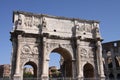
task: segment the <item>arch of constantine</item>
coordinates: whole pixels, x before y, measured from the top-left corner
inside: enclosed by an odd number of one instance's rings
[[[48,78],[49,76],[49,60],[50,60],[49,56],[51,52],[56,52],[60,54],[63,58],[63,64],[62,62],[64,78],[65,77],[69,77],[78,79],[83,78],[95,78],[93,79],[105,77],[104,76],[103,66],[102,57],[102,50],[101,43],[102,39],[99,30],[99,23],[98,21],[90,20],[86,20],[71,18],[62,17],[46,15],[44,14],[37,14],[19,11],[15,11],[13,14],[13,21],[14,25],[12,31],[10,32],[11,34],[11,40],[13,48],[12,50],[11,71],[11,78],[15,80],[18,80],[18,78],[21,80],[23,79],[23,69],[25,65],[30,65],[33,67],[34,77],[39,78]]]

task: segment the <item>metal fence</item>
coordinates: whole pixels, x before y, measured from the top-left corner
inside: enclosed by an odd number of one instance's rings
[[[90,78],[25,78],[22,80],[107,80],[109,79],[101,78],[96,78],[98,79]],[[8,78],[0,78],[0,80],[11,80]],[[22,79],[18,79],[16,80],[20,80]],[[110,78],[110,80],[111,80],[111,79]],[[113,80],[114,80],[114,79],[113,78]]]

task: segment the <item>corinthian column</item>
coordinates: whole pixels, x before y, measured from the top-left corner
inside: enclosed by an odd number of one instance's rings
[[[104,72],[103,64],[102,53],[102,48],[100,40],[99,42],[98,40],[96,44],[97,48],[97,51],[96,51],[98,63],[98,71],[99,69],[98,73],[99,71],[99,75],[102,79],[103,78],[105,77]]]
[[[17,54],[16,61],[16,67],[15,71],[14,80],[20,80],[22,76],[19,74],[21,74],[20,71],[20,41],[22,37],[20,36],[22,35],[18,35],[18,40],[17,47],[17,51],[16,56]],[[20,76],[21,76],[21,77],[20,78]]]
[[[43,37],[43,54],[42,52],[43,56],[42,67],[42,78],[43,80],[48,78],[48,62],[46,52],[46,37]]]
[[[77,58],[76,56],[77,60],[77,71],[78,77],[77,75],[78,79],[79,80],[82,78],[83,78],[83,73],[81,65],[81,58],[80,54],[81,52],[80,47],[81,46],[77,45]],[[78,42],[78,41],[77,40],[77,42]]]

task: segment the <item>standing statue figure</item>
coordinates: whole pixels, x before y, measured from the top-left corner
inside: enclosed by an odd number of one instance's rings
[[[22,17],[20,13],[18,16],[18,19],[15,23],[15,27],[14,28],[15,30],[21,26],[22,24]]]
[[[102,48],[101,41],[97,41],[96,45],[97,47],[96,54],[97,52],[97,57],[98,61],[97,62],[99,65],[98,69],[99,73],[99,76],[102,78],[106,77],[104,75],[104,74],[103,70],[104,72],[103,65],[102,52]]]
[[[101,38],[99,28],[99,24],[95,23],[94,24],[94,32],[95,36],[93,37],[98,38],[102,39]]]

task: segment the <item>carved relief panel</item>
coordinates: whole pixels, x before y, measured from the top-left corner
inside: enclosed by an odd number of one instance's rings
[[[80,51],[80,56],[82,61],[84,62],[85,61],[89,61],[93,62],[94,60],[94,53],[92,49],[93,48],[88,47],[86,48],[81,48]]]
[[[81,32],[86,32],[91,33],[93,28],[92,29],[92,24],[90,23],[76,23],[76,31],[78,32],[83,31]]]
[[[87,58],[88,56],[87,50],[85,48],[81,48],[80,51],[81,53],[80,54],[81,58]]]
[[[26,44],[28,45],[23,45],[21,49],[21,58],[38,58],[38,54],[39,54],[38,50],[38,46],[34,45],[32,45]]]
[[[22,52],[22,54],[31,54],[31,50],[29,45],[24,45],[21,50]]]
[[[33,16],[27,16],[29,15],[25,16],[24,20],[24,24],[26,28],[38,28],[39,26],[40,24],[41,26],[41,18]]]

